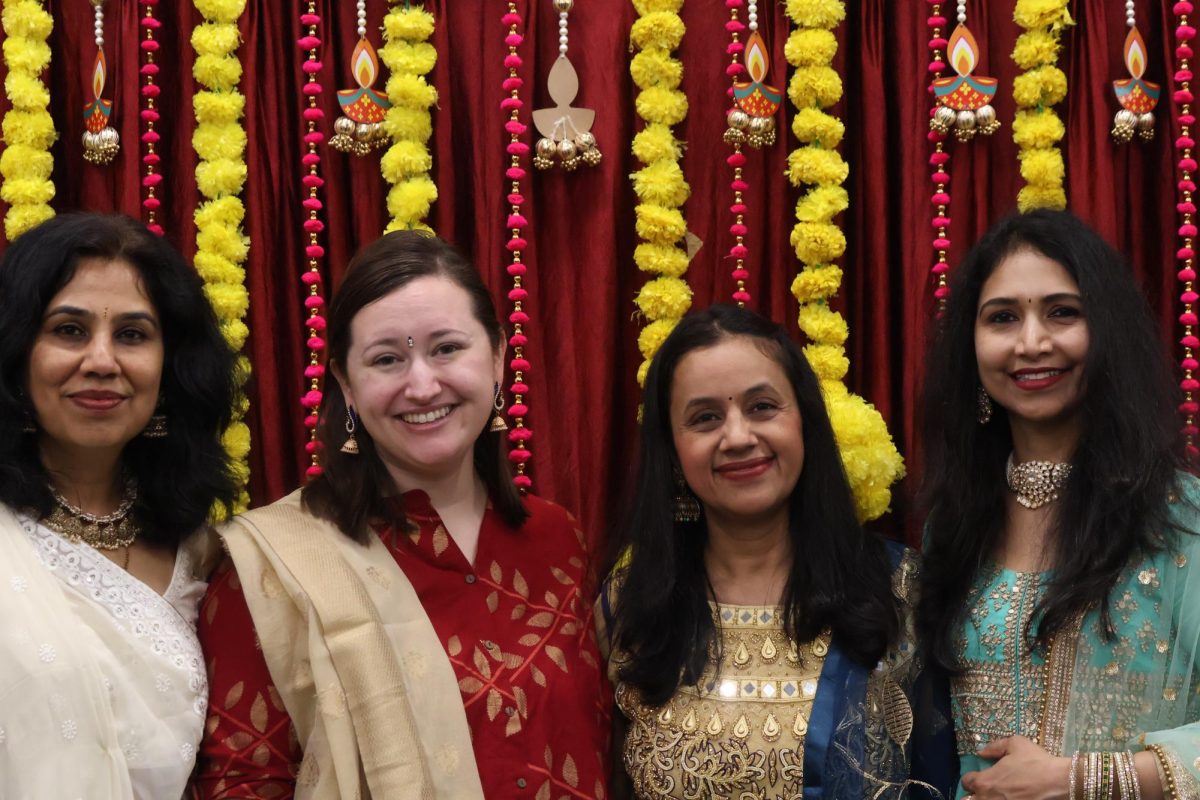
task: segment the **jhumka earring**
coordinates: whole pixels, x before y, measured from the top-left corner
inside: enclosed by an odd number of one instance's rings
[[[681,471],[676,467],[673,471],[676,487],[676,495],[673,500],[673,520],[678,523],[691,523],[699,521],[701,516],[701,508],[699,502],[687,486]]]
[[[104,15],[103,10],[104,0],[91,0],[94,7],[94,36],[97,52],[93,67],[91,84],[93,99],[86,104],[84,110],[84,121],[86,129],[82,137],[84,159],[94,164],[103,165],[110,164],[119,152],[119,133],[108,125],[113,106],[112,101],[102,98],[106,77],[106,61],[103,46]]]
[[[1141,141],[1147,143],[1153,140],[1155,120],[1153,112],[1161,93],[1159,85],[1142,80],[1148,61],[1145,42],[1136,28],[1134,0],[1126,0],[1126,24],[1129,29],[1123,48],[1124,61],[1131,78],[1112,82],[1116,98],[1122,107],[1115,115],[1111,135],[1117,144],[1129,143],[1136,134]]]
[[[502,390],[498,382],[494,386],[494,397],[493,406],[494,410],[489,427],[489,432],[498,433],[507,431],[508,427],[503,417],[502,412],[505,406],[505,402]]]
[[[983,387],[979,386],[977,392],[977,420],[980,425],[985,425],[989,423],[992,418],[994,409],[991,397]]]
[[[146,426],[141,433],[143,437],[151,439],[157,439],[166,438],[168,435],[167,417],[165,413],[156,412],[149,420]]]
[[[359,454],[359,446],[355,436],[357,428],[357,421],[352,408],[347,406],[345,427],[348,437],[340,449],[342,453],[353,455]]]

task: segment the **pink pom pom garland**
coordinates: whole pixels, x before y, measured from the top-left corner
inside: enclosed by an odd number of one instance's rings
[[[1180,411],[1184,418],[1183,432],[1188,460],[1195,460],[1200,453],[1196,446],[1197,420],[1197,360],[1195,268],[1196,209],[1194,203],[1196,161],[1193,156],[1194,141],[1191,130],[1195,120],[1192,108],[1193,97],[1190,88],[1191,75],[1190,60],[1193,51],[1188,43],[1194,38],[1194,31],[1188,19],[1193,7],[1190,2],[1177,2],[1174,6],[1176,21],[1175,35],[1177,40],[1175,74],[1176,87],[1173,96],[1180,128],[1175,145],[1178,155],[1178,190],[1181,197],[1176,209],[1180,215],[1178,258],[1181,264],[1177,277],[1183,285],[1180,300],[1182,307],[1179,322],[1183,327],[1181,368],[1183,375],[1180,385],[1185,397]]]
[[[731,297],[741,308],[751,299],[746,282],[749,274],[745,267],[748,250],[745,243],[748,231],[745,222],[746,203],[744,193],[748,188],[745,178],[744,168],[747,160],[740,141],[733,141],[733,152],[726,160],[728,166],[732,167],[733,177],[730,186],[734,196],[733,207],[738,210],[733,213],[734,221],[729,230],[734,242],[730,249],[728,257],[733,261],[732,277],[736,287]],[[731,41],[726,50],[731,59],[726,71],[732,82],[737,82],[745,70],[741,60],[745,45],[740,41],[740,33],[744,28],[739,19],[739,10],[743,5],[743,0],[725,0],[730,13],[730,20],[726,27],[730,34]],[[733,92],[732,85],[728,92],[732,98]]]
[[[321,445],[317,438],[318,413],[324,398],[323,388],[324,367],[321,360],[324,347],[323,333],[326,326],[324,314],[323,280],[320,268],[325,251],[320,242],[320,234],[324,227],[320,217],[323,205],[317,195],[324,182],[319,175],[321,159],[319,148],[324,139],[318,102],[322,89],[318,79],[319,70],[318,49],[321,45],[319,26],[321,18],[317,13],[316,0],[307,0],[305,13],[300,16],[306,34],[297,43],[306,54],[306,59],[302,68],[305,79],[302,95],[305,101],[302,116],[305,133],[305,153],[301,159],[302,171],[301,182],[306,196],[302,203],[307,215],[304,227],[306,242],[306,268],[300,279],[309,290],[303,305],[308,314],[306,344],[309,350],[308,366],[304,373],[308,381],[308,390],[300,400],[305,412],[304,424],[308,428],[309,440],[305,448],[311,462],[304,473],[309,480],[323,474],[320,459]]]
[[[524,161],[530,149],[519,140],[528,128],[520,119],[523,103],[520,98],[521,82],[518,71],[522,64],[519,49],[523,42],[523,18],[519,15],[517,3],[510,1],[501,22],[508,27],[506,36],[507,54],[504,60],[506,75],[502,85],[506,95],[500,107],[510,113],[504,127],[511,137],[505,149],[510,162],[504,174],[511,182],[508,197],[510,208],[505,223],[511,235],[505,247],[511,261],[507,270],[512,279],[512,288],[508,295],[514,307],[508,319],[512,327],[511,338],[513,381],[510,387],[512,401],[507,414],[513,425],[508,435],[512,447],[509,457],[515,468],[514,484],[523,494],[532,487],[532,481],[526,472],[531,453],[528,446],[532,433],[524,422],[528,409],[524,400],[529,388],[525,382],[525,373],[529,368],[524,349],[528,340],[523,327],[530,320],[524,307],[528,294],[522,283],[528,269],[524,262],[523,252],[528,245],[524,232],[529,223],[520,210],[524,201],[522,185],[527,173]]]
[[[162,26],[153,14],[155,4],[154,0],[139,0],[145,12],[139,21],[145,32],[140,50],[143,55],[143,64],[139,71],[142,78],[142,90],[140,94],[142,105],[139,116],[144,124],[144,132],[141,138],[141,158],[143,166],[143,195],[142,204],[145,222],[149,230],[161,236],[165,232],[158,220],[158,212],[162,203],[156,195],[161,184],[161,175],[156,169],[161,160],[156,151],[156,144],[160,140],[155,128],[160,116],[156,106],[156,91],[159,87],[155,83],[159,68],[155,61],[158,44],[155,39],[155,31]]]
[[[931,269],[938,316],[943,313],[949,293],[948,280],[949,265],[948,253],[951,243],[948,231],[950,224],[948,209],[950,199],[948,187],[950,175],[950,155],[946,150],[944,144],[949,134],[931,130],[928,134],[928,140],[933,144],[933,151],[929,161],[934,190],[931,200],[935,212],[932,223],[934,233],[933,246],[935,253],[935,263]],[[948,43],[941,31],[947,20],[941,14],[940,0],[930,0],[930,14],[928,18],[930,59],[928,70],[930,82],[928,89],[930,96],[934,97],[933,82],[941,77],[941,71],[947,67],[942,52]],[[931,116],[938,104],[936,98],[931,104],[930,112]]]

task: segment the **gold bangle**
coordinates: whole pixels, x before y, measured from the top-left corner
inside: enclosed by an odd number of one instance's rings
[[[1070,766],[1068,785],[1068,800],[1082,800],[1077,795],[1077,771],[1080,761],[1080,751],[1075,751],[1072,756]]]
[[[1155,755],[1157,768],[1162,786],[1164,800],[1177,800],[1178,795],[1173,772],[1170,765],[1169,758],[1162,746],[1157,744],[1153,744],[1145,748]]]

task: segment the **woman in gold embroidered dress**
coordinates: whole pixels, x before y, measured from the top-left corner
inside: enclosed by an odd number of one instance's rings
[[[931,722],[936,695],[921,673],[910,635],[917,568],[912,556],[861,529],[817,381],[799,349],[778,326],[745,309],[721,306],[685,318],[664,342],[648,371],[637,481],[618,536],[625,555],[601,599],[602,644],[611,647],[609,671],[626,726],[620,745],[633,790],[638,798],[845,798],[923,796],[934,786],[909,782],[914,767],[944,792],[954,783],[949,725]],[[923,724],[914,729],[914,707]]]
[[[929,361],[925,407],[929,517],[920,627],[932,656],[954,671],[952,697],[963,776],[959,794],[991,798],[1195,798],[1200,796],[1200,546],[1200,483],[1182,472],[1175,389],[1167,358],[1148,311],[1122,258],[1081,222],[1066,212],[1038,211],[1001,221],[984,237],[956,272],[945,317]]]

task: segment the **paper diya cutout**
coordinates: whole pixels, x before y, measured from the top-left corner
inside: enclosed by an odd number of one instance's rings
[[[595,119],[595,110],[571,106],[579,92],[579,78],[567,55],[559,55],[548,76],[547,83],[548,92],[556,106],[533,111],[532,117],[535,127],[542,136],[535,145],[534,167],[545,170],[559,164],[568,171],[576,169],[581,162],[590,166],[596,165],[603,159],[595,137],[590,131]]]
[[[98,50],[92,73],[91,84],[93,99],[86,104],[83,113],[85,128],[82,138],[83,148],[83,156],[88,162],[99,165],[111,163],[119,151],[119,133],[108,125],[114,103],[102,97],[106,79],[106,61],[103,50]]]
[[[375,50],[366,38],[360,38],[351,56],[351,66],[358,88],[338,91],[337,95],[342,114],[334,123],[334,136],[329,139],[330,146],[340,151],[365,156],[373,149],[388,145],[387,135],[381,124],[390,105],[385,94],[376,91],[372,88],[380,72],[379,61]]]
[[[1136,133],[1142,142],[1153,141],[1155,119],[1152,112],[1158,102],[1161,92],[1159,85],[1142,80],[1148,61],[1145,42],[1135,26],[1130,29],[1125,41],[1123,52],[1125,65],[1132,78],[1111,82],[1118,101],[1122,107],[1115,115],[1111,135],[1118,145],[1128,143]]]
[[[751,80],[733,83],[734,108],[727,112],[728,127],[723,137],[727,144],[745,144],[754,148],[772,145],[776,140],[774,116],[782,101],[782,91],[764,82],[771,66],[765,40],[755,31],[747,38],[742,61]]]
[[[953,127],[957,139],[962,143],[971,140],[976,134],[991,135],[1001,126],[991,102],[997,91],[998,79],[971,74],[979,62],[979,46],[966,25],[960,24],[953,31],[947,43],[948,58],[957,75],[933,81],[933,89],[938,105],[930,122],[930,128],[937,133],[948,133]]]

